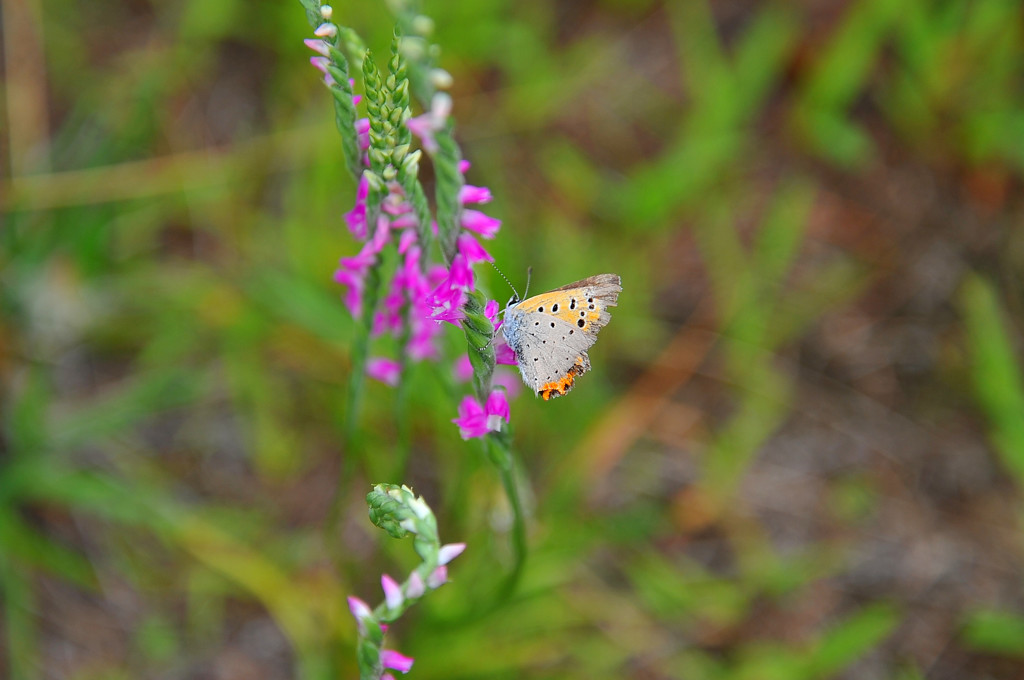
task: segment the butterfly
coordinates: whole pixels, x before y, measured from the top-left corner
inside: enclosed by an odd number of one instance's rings
[[[599,274],[519,302],[517,295],[512,298],[504,311],[502,332],[507,343],[514,352],[525,384],[545,400],[566,394],[573,387],[575,378],[591,369],[587,351],[596,341],[597,334],[610,320],[609,308],[616,305],[618,296],[622,289],[620,277],[614,274]]]

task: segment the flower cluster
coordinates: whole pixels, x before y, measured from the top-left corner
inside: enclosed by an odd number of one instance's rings
[[[436,519],[422,497],[416,497],[408,486],[378,484],[367,496],[371,520],[394,537],[414,536],[416,550],[424,562],[411,572],[407,580],[401,584],[385,573],[380,579],[385,601],[374,609],[358,597],[348,597],[349,609],[356,621],[359,635],[359,658],[361,678],[394,679],[387,671],[394,670],[404,673],[411,669],[414,659],[393,650],[384,650],[382,646],[388,623],[400,617],[402,613],[427,593],[440,587],[448,582],[448,564],[465,550],[465,543],[441,545],[437,537]]]
[[[439,234],[437,220],[430,220],[430,230],[409,191],[409,182],[403,182],[402,169],[415,175],[421,151],[409,152],[407,141],[412,134],[435,160],[440,151],[439,135],[448,134],[452,100],[445,92],[434,92],[427,112],[412,118],[405,104],[408,85],[391,76],[381,90],[368,89],[368,109],[371,115],[354,121],[361,171],[354,206],[343,218],[352,236],[363,243],[357,255],[341,258],[333,279],[343,288],[342,300],[353,317],[370,323],[370,338],[389,335],[399,340],[401,353],[410,361],[439,360],[441,355],[438,345],[441,321],[459,325],[464,321],[467,298],[476,288],[473,266],[493,259],[479,240],[495,238],[502,222],[477,208],[492,201],[489,188],[469,185],[463,180],[470,163],[459,159],[457,180],[451,192],[456,202],[455,234]],[[463,438],[476,437],[497,429],[497,419],[509,420],[507,400],[499,413],[469,397],[460,405],[458,423]],[[330,20],[331,10],[321,7],[325,22],[315,30],[318,38],[304,41],[316,54],[310,62],[324,74],[324,83],[333,88],[340,82],[332,73],[332,42],[338,30]],[[396,244],[399,261],[380,305],[367,289],[388,244]],[[367,375],[393,386],[401,381],[404,361],[374,356],[365,363]],[[449,266],[427,262],[428,244],[423,239],[440,238]],[[503,343],[496,343],[497,363],[515,364],[514,356]],[[493,299],[487,306],[487,319],[494,325],[498,306]],[[353,110],[364,98],[351,93],[354,81],[347,81]],[[474,425],[482,412],[491,427]],[[382,85],[368,77],[367,88]],[[373,120],[374,113],[387,117],[383,122]],[[396,51],[394,63],[403,68]],[[371,156],[387,163],[371,163]]]

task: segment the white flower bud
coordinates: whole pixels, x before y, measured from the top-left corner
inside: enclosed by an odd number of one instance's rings
[[[430,76],[430,80],[434,86],[440,89],[447,89],[451,87],[453,83],[453,79],[450,73],[443,69],[439,68],[431,69]]]

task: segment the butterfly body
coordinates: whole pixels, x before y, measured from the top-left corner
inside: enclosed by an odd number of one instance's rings
[[[597,334],[610,319],[608,308],[616,305],[618,295],[621,291],[620,276],[612,274],[603,274],[590,277],[510,305],[505,310],[502,332],[510,348],[514,351],[525,384],[546,400],[566,394],[574,385],[575,378],[591,369],[587,350],[595,343]]]

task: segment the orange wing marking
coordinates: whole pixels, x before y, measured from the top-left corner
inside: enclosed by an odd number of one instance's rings
[[[558,380],[542,385],[537,393],[546,401],[553,397],[564,396],[573,386],[575,377],[583,373],[584,360],[582,356],[576,358],[576,363],[570,368],[564,377]]]

